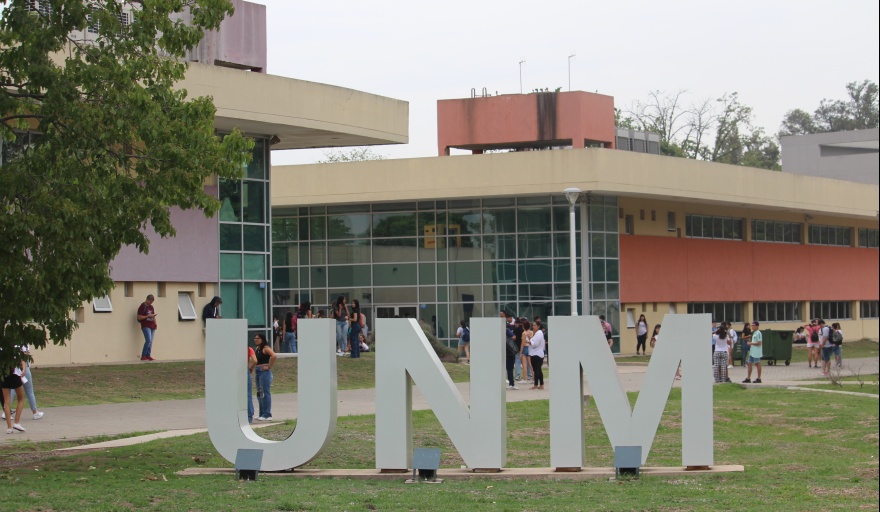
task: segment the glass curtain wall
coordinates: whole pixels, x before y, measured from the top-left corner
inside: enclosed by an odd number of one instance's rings
[[[252,339],[253,332],[263,332],[271,342],[269,307],[270,290],[268,276],[270,249],[269,163],[268,142],[263,138],[256,138],[252,161],[248,164],[243,180],[220,180],[219,197],[221,204],[219,228],[220,232],[220,295],[223,301],[221,309],[223,318],[240,318],[247,319],[250,334],[248,340]]]
[[[299,208],[286,213],[276,213],[272,220],[273,310],[280,317],[306,299],[318,310],[325,309],[340,295],[358,300],[372,328],[375,313],[393,312],[406,317],[413,311],[448,345],[455,346],[455,332],[461,319],[497,316],[500,309],[527,318],[570,315],[569,215],[567,199],[551,196]],[[616,222],[606,242],[605,206],[600,197],[601,235],[601,255],[595,258],[603,264],[601,294],[594,297],[594,308],[618,309],[617,240]],[[577,278],[580,282],[580,216],[577,212]],[[616,221],[616,200],[610,208]]]
[[[588,217],[590,285],[590,309],[584,314],[604,315],[611,324],[613,339],[612,352],[619,352],[620,335],[619,246],[619,213],[616,197],[588,196]]]

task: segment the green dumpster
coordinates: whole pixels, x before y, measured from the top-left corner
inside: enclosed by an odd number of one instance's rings
[[[793,331],[781,330],[761,329],[763,340],[763,355],[762,359],[768,361],[767,365],[775,365],[779,361],[784,361],[786,365],[790,365],[792,353]]]

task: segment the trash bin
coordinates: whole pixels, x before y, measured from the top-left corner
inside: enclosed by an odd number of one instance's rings
[[[778,361],[784,361],[787,366],[790,365],[792,353],[793,331],[780,330],[762,329],[761,331],[763,339],[763,355],[762,360],[768,361],[768,365],[776,365]]]

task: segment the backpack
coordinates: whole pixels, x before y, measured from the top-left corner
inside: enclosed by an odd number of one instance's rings
[[[469,327],[464,327],[464,329],[462,335],[462,341],[466,343],[470,343],[470,336]]]
[[[810,337],[810,341],[816,343],[814,342],[819,342],[820,338],[819,337],[819,329],[814,329],[816,330],[813,330],[811,335]]]
[[[843,337],[842,333],[838,330],[839,331],[832,331],[831,335],[830,336],[830,340],[833,345],[838,346],[842,345],[843,341]]]

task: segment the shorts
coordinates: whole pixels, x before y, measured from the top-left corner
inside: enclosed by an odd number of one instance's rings
[[[527,346],[522,348],[522,355],[525,356],[529,356],[529,347]]]
[[[822,360],[828,362],[826,361],[830,361],[831,357],[834,352],[834,348],[833,346],[829,346],[827,347],[823,347],[822,350]]]
[[[806,345],[808,349],[809,348],[820,348],[820,342],[810,342],[808,341]]]
[[[749,355],[747,359],[747,363],[750,364],[760,364],[761,358],[757,358],[750,355]]]
[[[842,354],[842,346],[838,345],[834,345],[830,348],[832,349],[832,354],[837,357],[840,357]]]
[[[21,376],[17,375],[12,372],[3,378],[2,382],[0,382],[0,388],[13,389],[17,389],[23,386]]]

